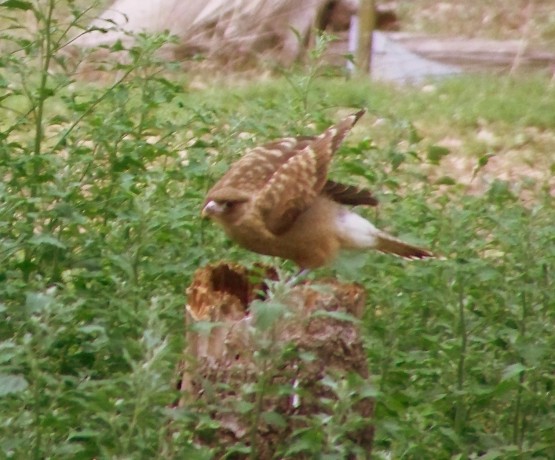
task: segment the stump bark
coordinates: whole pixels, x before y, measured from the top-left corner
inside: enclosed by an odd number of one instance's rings
[[[362,287],[354,284],[341,284],[334,280],[301,283],[292,288],[278,281],[276,272],[272,268],[258,267],[250,271],[241,265],[221,263],[198,269],[187,291],[188,302],[186,308],[187,337],[181,373],[182,406],[209,415],[213,428],[198,432],[196,442],[216,449],[219,457],[234,451],[233,458],[314,458],[322,453],[336,454],[343,458],[370,458],[374,431],[372,421],[374,407],[372,387],[358,321],[362,316],[366,296]]]

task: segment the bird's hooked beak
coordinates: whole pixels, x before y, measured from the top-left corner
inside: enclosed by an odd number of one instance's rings
[[[213,216],[221,214],[224,210],[224,205],[216,202],[217,201],[211,200],[206,204],[202,210],[201,215],[204,218],[209,218]]]

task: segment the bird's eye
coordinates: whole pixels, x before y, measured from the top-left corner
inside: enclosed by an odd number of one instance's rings
[[[220,203],[220,204],[225,211],[228,211],[232,209],[235,204],[233,201],[224,201]]]

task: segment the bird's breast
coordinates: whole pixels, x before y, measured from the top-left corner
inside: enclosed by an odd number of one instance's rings
[[[260,222],[255,216],[247,215],[232,224],[221,223],[228,237],[246,249],[259,253],[269,255],[275,255],[270,253],[275,246],[275,235],[268,231],[262,222]]]
[[[316,268],[327,264],[334,259],[341,246],[340,238],[337,228],[337,220],[341,207],[324,196],[318,196],[310,207],[300,214],[287,231],[279,234],[272,233],[256,215],[248,213],[241,219],[231,224],[222,223],[223,228],[229,237],[244,248],[261,254],[280,257],[294,261],[298,265],[303,268]]]

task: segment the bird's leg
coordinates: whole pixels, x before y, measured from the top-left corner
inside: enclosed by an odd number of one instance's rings
[[[294,287],[300,279],[306,276],[310,271],[310,270],[311,269],[301,268],[298,273],[290,278],[285,284],[288,288]]]

